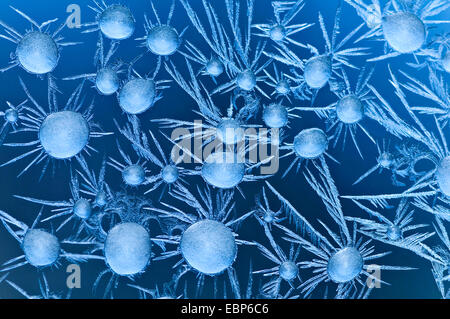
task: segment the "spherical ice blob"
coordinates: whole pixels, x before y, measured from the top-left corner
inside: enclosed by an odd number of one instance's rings
[[[342,98],[338,103],[336,107],[337,116],[341,122],[348,124],[353,124],[359,122],[363,117],[364,113],[364,109],[362,104],[360,100],[357,96],[349,95]]]
[[[276,42],[284,40],[286,36],[286,32],[285,28],[281,25],[276,25],[269,30],[269,35],[271,40],[276,41]]]
[[[240,161],[235,153],[229,152],[218,152],[209,155],[205,161],[202,168],[202,176],[208,184],[219,188],[226,189],[232,188],[238,185],[243,180],[245,173],[245,164]]]
[[[295,279],[297,276],[299,271],[298,267],[294,262],[290,261],[285,261],[287,262],[284,262],[280,265],[279,270],[280,277],[288,281]]]
[[[446,72],[450,73],[450,50],[443,54],[441,61],[442,66]]]
[[[60,245],[59,241],[56,236],[50,233],[37,229],[29,229],[25,235],[22,244],[22,248],[24,252],[26,260],[33,266],[38,267],[50,266],[56,262],[59,257],[60,251]]]
[[[436,173],[436,179],[441,192],[447,196],[450,196],[450,156],[447,156],[442,160],[438,166]]]
[[[122,176],[124,181],[127,185],[134,186],[138,186],[142,184],[145,180],[145,170],[142,166],[138,165],[131,165],[127,167],[122,171]]]
[[[176,182],[178,180],[179,176],[179,171],[177,167],[173,165],[168,165],[162,170],[161,174],[162,178],[167,184],[171,184]]]
[[[114,273],[123,276],[137,274],[144,270],[150,261],[151,253],[151,241],[148,231],[142,226],[135,223],[123,223],[115,226],[108,232],[104,248],[104,252],[107,263]]]
[[[33,74],[45,74],[53,71],[57,66],[59,58],[59,50],[57,44],[51,36],[45,33],[38,31],[33,31],[26,34],[19,42],[16,50],[16,54],[19,64],[27,71]]]
[[[180,244],[180,250],[184,258],[189,265],[201,273],[209,275],[214,275],[220,273],[230,267],[235,260],[237,253],[237,245],[232,231],[227,227],[223,223],[211,220],[204,220],[196,223],[191,226],[183,233]]]
[[[120,80],[118,76],[116,71],[111,68],[103,68],[99,70],[97,74],[95,83],[97,88],[101,94],[106,95],[110,95],[116,93],[119,88],[120,84]]]
[[[217,136],[219,140],[229,145],[235,144],[240,142],[244,140],[245,134],[244,129],[240,125],[239,121],[234,119],[223,119],[218,125],[216,131]]]
[[[265,124],[270,128],[281,128],[287,125],[288,121],[288,113],[287,109],[283,105],[275,103],[274,103],[264,107],[263,114],[263,119]]]
[[[238,87],[245,91],[250,91],[254,89],[256,85],[256,77],[252,70],[246,70],[240,73],[239,73],[236,79],[236,83]]]
[[[304,77],[307,84],[310,88],[315,89],[319,89],[325,86],[328,82],[331,76],[332,72],[332,64],[331,59],[327,56],[318,56],[309,59],[305,64]]]
[[[223,63],[219,60],[215,58],[212,58],[206,65],[205,67],[206,73],[210,75],[211,76],[215,77],[219,76],[223,73],[224,69]]]
[[[386,234],[389,240],[393,241],[397,241],[402,238],[402,233],[401,229],[397,226],[393,225],[395,226],[391,226],[387,229],[387,233]]]
[[[265,213],[263,218],[266,223],[270,224],[274,222],[275,218],[275,216],[273,212],[269,211],[265,212]]]
[[[176,52],[179,46],[181,41],[177,32],[173,27],[166,25],[162,25],[152,28],[148,33],[146,42],[149,50],[156,55],[165,56],[171,55]]]
[[[426,39],[426,28],[423,22],[415,14],[408,12],[401,12],[383,17],[382,28],[384,37],[390,46],[395,50],[401,53],[411,53],[421,48]]]
[[[62,111],[48,115],[41,125],[39,132],[39,139],[42,146],[49,156],[56,159],[68,159],[73,157],[81,152],[85,148],[89,141],[90,131],[89,125],[85,118],[79,113],[71,111]]]
[[[277,84],[275,88],[276,92],[279,94],[284,95],[288,94],[291,90],[289,83],[287,80],[280,80]]]
[[[123,40],[131,37],[134,32],[135,28],[135,20],[129,8],[117,4],[113,4],[105,9],[101,14],[98,21],[101,32],[108,38],[114,40]]]
[[[108,200],[108,196],[107,195],[104,191],[99,191],[101,192],[98,192],[95,198],[95,203],[98,207],[102,207],[107,204]]]
[[[156,89],[154,80],[149,79],[145,79],[137,78],[127,82],[120,92],[119,97],[119,105],[126,113],[138,115],[146,111],[153,106],[156,94]]]
[[[73,208],[73,211],[75,215],[83,219],[86,219],[90,217],[92,212],[92,207],[89,201],[85,199],[82,198],[77,201],[76,202]]]
[[[378,27],[382,22],[382,18],[380,13],[374,5],[370,5],[365,13],[364,18],[365,21],[368,27],[372,29]]]
[[[386,168],[388,169],[392,166],[394,162],[394,158],[393,157],[390,153],[386,152],[383,152],[378,158],[378,163],[382,168]]]
[[[294,142],[294,150],[297,155],[303,158],[308,159],[315,159],[321,155],[327,150],[328,146],[328,140],[326,135],[321,129],[315,128],[307,129],[302,131],[295,137]]]
[[[6,110],[4,115],[7,122],[14,124],[18,121],[19,117],[18,111],[13,109],[9,109],[7,110]]]
[[[345,283],[352,280],[360,274],[363,268],[364,262],[363,258],[361,254],[356,248],[352,247],[347,247],[340,250],[331,257],[328,262],[327,269],[327,273],[331,280],[337,283]]]

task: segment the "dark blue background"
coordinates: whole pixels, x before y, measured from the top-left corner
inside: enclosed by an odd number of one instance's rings
[[[15,194],[51,200],[61,200],[70,198],[68,167],[61,165],[53,179],[48,173],[41,183],[37,182],[41,167],[33,167],[24,177],[16,178],[17,173],[29,162],[25,160],[0,169],[0,209],[31,225],[40,207],[14,198]],[[376,163],[377,148],[358,130],[357,137],[364,155],[362,160],[349,140],[344,152],[340,147],[330,150],[331,154],[340,161],[340,166],[329,161],[331,171],[341,194],[373,194],[393,192],[400,190],[391,186],[389,173],[374,174],[358,186],[352,188],[353,181]],[[439,294],[432,277],[429,263],[409,252],[375,243],[378,251],[392,250],[392,254],[377,262],[385,264],[411,266],[419,269],[406,272],[382,272],[382,279],[393,285],[373,290],[372,298],[438,298]],[[0,3],[0,19],[22,32],[29,27],[29,23],[7,6],[13,5],[40,22],[57,17],[62,21],[67,17],[66,9],[69,4],[75,3],[81,6],[82,23],[93,21],[96,16],[87,6],[91,1],[60,0],[56,1],[7,0]],[[317,219],[331,223],[321,201],[306,183],[302,174],[292,171],[287,178],[281,179],[281,173],[270,179],[271,184],[319,229]],[[82,41],[82,45],[63,49],[60,62],[53,75],[57,78],[94,71],[93,58],[96,49],[97,33],[81,34],[79,29],[66,29],[62,33],[68,41]],[[165,117],[191,121],[196,118],[191,111],[197,108],[195,103],[173,83],[171,88],[164,92],[164,98],[150,110],[140,117],[146,128],[156,132],[158,128],[148,120]],[[4,108],[6,99],[16,105],[26,98],[18,82],[19,75],[24,79],[34,97],[45,106],[47,102],[47,82],[16,68],[0,75],[0,103]],[[329,31],[332,27],[338,0],[320,1],[308,0],[304,9],[294,21],[299,23],[312,22],[315,26],[294,36],[300,42],[313,44],[323,52],[324,44],[317,18],[319,10],[323,14]],[[391,87],[387,82],[387,62],[396,73],[400,69],[425,80],[427,76],[426,70],[418,71],[406,66],[405,62],[412,62],[412,57],[408,56],[377,63],[376,70],[372,83],[398,109],[399,101],[393,96]],[[117,56],[128,62],[143,51],[134,38],[144,36],[143,14],[147,13],[154,21],[148,1],[123,1],[130,7],[137,21],[135,33],[132,38],[121,42]],[[87,88],[84,92],[90,97],[96,96],[95,120],[106,131],[115,131],[113,119],[125,124],[126,118],[120,110],[115,96],[108,97],[98,96],[94,89]],[[139,284],[149,288],[170,280],[171,266],[179,259],[173,258],[167,261],[153,263],[145,275],[135,281]],[[92,295],[92,286],[96,277],[106,267],[100,260],[82,264],[82,288],[74,291],[73,298],[94,298],[102,295]],[[273,266],[253,248],[241,248],[235,265],[242,285],[247,281],[248,265],[251,256],[255,269],[269,268]],[[38,294],[37,273],[33,267],[26,266],[11,272],[8,278],[32,294]],[[115,145],[115,137],[110,136],[102,139],[93,140],[92,145],[100,152],[88,159],[88,163],[97,171],[104,153],[119,159]],[[18,244],[1,226],[0,237],[0,262],[6,261],[22,253]],[[254,207],[254,196],[261,190],[262,182],[243,185],[246,200],[236,193],[238,214],[243,214]],[[239,231],[240,238],[267,243],[261,228],[254,220],[249,220]],[[304,114],[304,118],[292,121],[289,142],[300,129],[316,126],[324,128],[324,124],[316,116]],[[66,274],[65,270],[67,265],[63,263],[60,269],[46,272],[51,288],[57,291],[65,291]],[[345,4],[341,38],[361,23],[353,8]],[[264,23],[273,17],[269,0],[257,0],[254,23]],[[180,31],[189,23],[182,5],[178,2],[172,24]],[[6,66],[9,61],[9,54],[15,50],[14,44],[0,40],[0,66]],[[116,297],[133,298],[138,296],[136,292],[125,285],[129,280],[123,279],[114,293]],[[135,67],[143,75],[154,69],[156,59],[150,54]],[[79,82],[56,81],[63,94],[58,100],[64,102]],[[387,137],[385,130],[366,119],[363,124],[377,140]],[[107,180],[115,190],[121,190],[122,186],[120,173],[108,167]],[[190,27],[184,37],[202,48],[204,52],[209,52],[194,28]],[[325,106],[337,100],[325,87],[320,93],[316,105]],[[155,5],[163,21],[166,19],[171,0],[154,0]],[[5,162],[20,153],[20,149],[12,149],[2,146],[0,150],[0,162]],[[343,200],[345,215],[368,217],[350,202]],[[0,286],[0,298],[22,297],[14,290],[3,282]],[[382,53],[382,43],[366,41],[362,45],[369,48],[374,55]],[[223,1],[213,1],[222,22],[227,23]],[[223,106],[224,113],[229,101],[229,95],[215,96],[215,104]],[[431,222],[432,218],[424,212],[416,212],[417,221]],[[185,73],[185,65],[178,54],[170,58]],[[28,140],[22,135],[10,136],[6,142]],[[306,58],[311,54],[305,50],[295,49],[299,56]],[[198,176],[188,179],[192,185],[203,183]],[[204,297],[210,297],[212,289],[207,283]],[[282,170],[287,168],[292,157],[282,161]],[[206,77],[201,80],[211,88],[215,85]],[[358,75],[355,71],[348,71],[353,83]],[[195,285],[195,275],[189,274],[186,279]],[[156,192],[148,196],[156,202],[160,193]],[[315,296],[319,298],[325,285],[321,284]],[[194,7],[201,8],[200,1],[190,1]],[[158,77],[167,80],[168,76],[163,70]],[[294,101],[293,106],[305,106],[305,102]],[[364,59],[357,59],[359,67],[364,65]],[[278,240],[284,247],[288,247],[277,234]],[[274,201],[272,206],[277,209],[280,204]],[[419,101],[415,96],[410,96],[411,101]],[[263,85],[267,93],[273,89]],[[449,11],[442,18],[450,18]],[[166,151],[171,146],[165,142]],[[255,276],[257,283],[261,276]],[[167,196],[164,201],[172,201]],[[223,76],[219,81],[226,81]],[[393,216],[394,211],[387,213]]]

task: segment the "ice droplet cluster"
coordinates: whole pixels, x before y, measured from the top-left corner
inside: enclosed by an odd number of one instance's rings
[[[27,298],[71,298],[74,289],[55,293],[51,276],[69,264],[95,264],[102,269],[91,283],[91,294],[82,298],[114,297],[159,298],[368,298],[380,284],[379,298],[387,288],[384,280],[370,274],[397,271],[409,273],[418,266],[402,262],[401,254],[408,254],[426,266],[419,270],[433,275],[435,290],[428,295],[450,299],[450,154],[448,146],[450,109],[450,25],[448,0],[329,0],[326,5],[337,7],[332,17],[319,11],[314,0],[273,1],[269,0],[186,0],[148,1],[146,13],[134,10],[133,2],[98,0],[89,5],[93,15],[70,33],[77,32],[77,41],[66,40],[67,24],[57,25],[58,18],[36,22],[32,13],[11,6],[8,10],[19,15],[30,26],[24,29],[8,24],[9,12],[2,9],[0,20],[1,49],[11,48],[9,63],[2,58],[0,76],[6,75],[10,86],[17,84],[22,98],[1,91],[0,170],[17,172],[17,179],[2,181],[10,185],[30,176],[37,194],[19,193],[11,199],[35,210],[0,208],[1,230],[17,248],[17,255],[7,257],[0,253],[0,284],[13,294]],[[92,73],[68,75],[62,57],[83,46],[93,47],[94,57],[78,56],[77,63],[92,67]],[[67,197],[56,199],[51,189],[42,190],[42,182],[66,186]],[[20,267],[36,274],[37,282],[25,285],[16,274]],[[246,158],[264,147],[274,150],[267,158]],[[154,273],[159,265],[171,273],[165,279]],[[263,167],[275,162],[279,167],[276,172],[264,173]],[[35,80],[47,86],[47,95],[32,86]],[[196,150],[188,145],[200,137]],[[75,89],[68,93],[65,85],[76,84]]]

